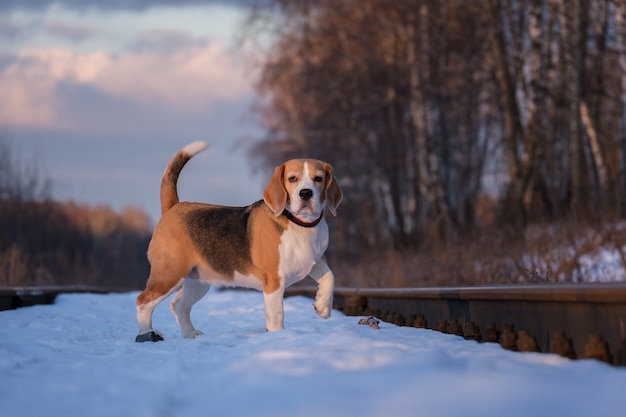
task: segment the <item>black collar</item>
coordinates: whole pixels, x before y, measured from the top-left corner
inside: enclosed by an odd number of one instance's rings
[[[299,226],[304,227],[315,227],[321,220],[323,216],[323,211],[320,216],[320,217],[312,222],[305,222],[299,219],[292,214],[292,213],[285,209],[282,214],[286,216],[289,220]]]

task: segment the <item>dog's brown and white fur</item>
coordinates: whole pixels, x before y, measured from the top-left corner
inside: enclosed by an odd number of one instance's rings
[[[137,298],[136,304],[139,329],[137,341],[162,340],[162,335],[152,327],[153,309],[173,292],[178,291],[170,306],[185,338],[193,338],[203,333],[193,327],[190,318],[190,311],[193,305],[205,295],[211,285],[248,287],[263,291],[265,312],[266,330],[271,331],[283,329],[283,295],[286,287],[309,276],[318,282],[318,289],[314,305],[317,314],[324,318],[330,317],[333,299],[334,277],[323,256],[328,244],[328,227],[323,215],[325,208],[334,216],[343,196],[330,164],[310,159],[291,160],[277,167],[264,192],[262,200],[245,207],[229,207],[198,203],[179,202],[176,185],[181,170],[192,156],[205,149],[206,143],[196,142],[185,147],[172,158],[163,175],[161,187],[161,202],[162,216],[153,233],[148,252],[151,269],[146,288]]]

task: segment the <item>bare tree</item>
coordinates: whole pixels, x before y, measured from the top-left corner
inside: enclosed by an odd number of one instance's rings
[[[374,247],[417,248],[428,242],[463,238],[479,225],[474,216],[481,193],[497,194],[499,225],[522,227],[538,220],[562,218],[584,211],[592,216],[626,212],[626,79],[625,75],[626,7],[623,0],[533,0],[511,1],[485,0],[481,2],[413,0],[405,2],[388,1],[272,0],[268,9],[256,9],[255,20],[272,31],[274,42],[266,55],[259,87],[265,101],[259,106],[267,131],[267,138],[253,151],[262,164],[273,165],[290,156],[313,155],[334,163],[347,193],[343,209],[349,216],[335,220],[336,240],[344,252],[354,254]],[[504,178],[501,189],[487,189],[486,172]]]
[[[0,132],[0,200],[5,199],[14,199],[26,201],[37,200],[43,200],[49,198],[51,194],[52,183],[50,179],[42,176],[41,172],[34,159],[30,162],[24,161],[20,154],[20,150],[16,142],[11,139],[8,130],[1,129]]]

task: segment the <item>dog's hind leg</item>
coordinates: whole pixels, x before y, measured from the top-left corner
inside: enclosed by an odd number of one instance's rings
[[[204,334],[199,330],[195,329],[191,321],[190,314],[192,306],[204,296],[210,288],[210,284],[193,276],[192,270],[192,276],[183,280],[182,285],[178,293],[172,301],[170,305],[171,310],[175,316],[184,338],[194,338],[199,335]]]
[[[181,284],[179,283],[166,292],[159,295],[155,295],[155,291],[148,286],[137,298],[136,304],[137,314],[137,321],[139,328],[139,333],[135,341],[140,342],[152,341],[153,342],[164,340],[163,336],[159,331],[152,329],[152,318],[153,312],[157,305],[175,291],[180,288]]]
[[[139,328],[139,334],[136,339],[136,342],[157,341],[163,340],[163,336],[157,331],[152,328],[152,318],[153,312],[157,305],[175,291],[179,290],[182,285],[182,281],[189,271],[188,267],[181,263],[176,263],[165,257],[153,257],[158,261],[152,262],[150,276],[147,282],[145,290],[139,294],[136,301],[137,315],[137,321]]]

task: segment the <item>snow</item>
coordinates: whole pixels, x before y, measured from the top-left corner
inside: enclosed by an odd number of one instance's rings
[[[155,310],[154,323],[167,339],[158,343],[135,343],[136,330],[134,301],[136,293],[100,295],[76,294],[59,296],[55,304],[0,312],[0,415],[4,417],[53,416],[266,416],[477,416],[584,416],[623,417],[626,413],[626,370],[591,360],[573,361],[551,354],[507,352],[495,344],[482,344],[429,330],[399,327],[381,321],[379,330],[357,324],[360,317],[347,317],[336,311],[326,322],[315,314],[310,298],[296,297],[285,299],[285,331],[265,333],[262,294],[242,291],[212,291],[191,311],[195,326],[207,334],[192,340],[183,339],[165,301]]]

